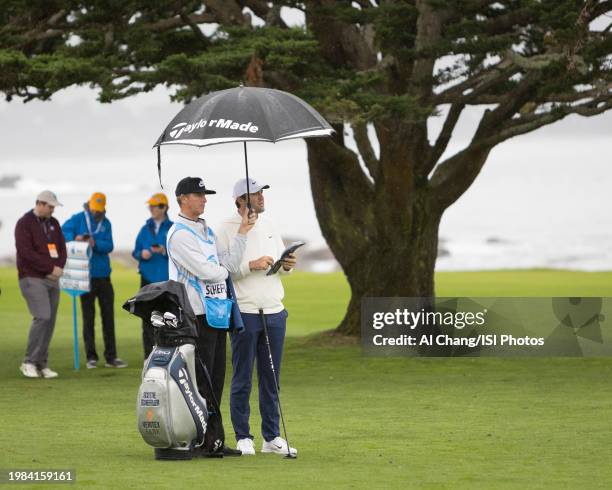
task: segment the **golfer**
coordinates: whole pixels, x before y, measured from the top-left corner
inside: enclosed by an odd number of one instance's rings
[[[198,329],[197,354],[203,362],[210,376],[212,393],[209,393],[208,385],[204,370],[196,363],[197,380],[198,389],[204,398],[210,399],[213,395],[220,406],[225,377],[226,357],[226,335],[231,322],[229,311],[223,311],[224,301],[228,301],[227,279],[230,272],[238,272],[247,241],[247,233],[253,226],[256,220],[255,215],[249,218],[246,212],[241,215],[235,235],[224,247],[217,247],[216,236],[204,219],[200,218],[204,211],[207,200],[206,195],[217,194],[214,190],[207,189],[202,179],[195,177],[186,177],[179,182],[175,192],[180,211],[176,221],[168,233],[167,250],[169,258],[169,279],[184,283],[190,304],[196,316]],[[223,446],[223,455],[241,455],[239,451]],[[222,427],[220,439],[224,440]]]
[[[48,367],[48,349],[54,330],[60,294],[58,280],[62,274],[66,259],[66,249],[64,237],[59,223],[52,215],[56,206],[62,206],[54,193],[47,190],[38,194],[34,207],[18,220],[15,230],[15,239],[17,254],[17,266],[20,290],[26,301],[32,317],[25,357],[20,367],[22,374],[29,378],[55,378],[59,374]]]
[[[132,255],[138,262],[138,268],[141,278],[140,287],[156,282],[168,281],[168,260],[166,249],[167,234],[173,223],[168,216],[168,200],[166,195],[162,193],[156,193],[147,202],[151,216],[141,228],[136,239],[135,245]],[[154,342],[153,328],[149,321],[142,320],[142,337],[144,353],[144,358],[147,359],[152,350]]]
[[[83,206],[83,211],[75,214],[65,222],[62,228],[67,241],[74,241],[88,242],[92,251],[90,262],[90,291],[80,296],[83,322],[83,335],[87,359],[86,367],[90,369],[97,368],[98,362],[95,341],[95,301],[97,297],[101,312],[104,347],[105,367],[118,368],[127,368],[127,363],[117,357],[116,348],[114,316],[114,291],[111,281],[111,268],[109,255],[114,249],[111,224],[106,215],[106,197],[103,193],[95,192]]]
[[[272,355],[278,383],[288,314],[283,305],[284,289],[278,273],[288,273],[297,263],[293,254],[283,262],[281,270],[276,274],[266,277],[266,272],[283,253],[285,246],[273,222],[260,216],[249,234],[249,239],[239,269],[232,272],[237,298],[245,329],[241,334],[230,333],[232,352],[233,375],[231,384],[230,405],[231,417],[237,441],[237,447],[245,455],[255,455],[255,449],[249,424],[250,408],[249,402],[254,362],[257,366],[259,393],[259,407],[262,420],[262,453],[276,453],[284,455],[288,453],[287,442],[280,436],[276,389],[259,310],[263,309],[266,321]],[[240,179],[234,186],[233,192],[237,213],[224,221],[218,231],[218,243],[224,248],[239,232],[241,217],[247,210],[247,192],[246,179]],[[270,187],[250,178],[249,187],[252,210],[259,215],[265,211],[263,191]],[[291,453],[297,454],[296,448],[290,448]]]

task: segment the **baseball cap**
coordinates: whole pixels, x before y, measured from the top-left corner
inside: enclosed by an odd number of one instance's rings
[[[57,199],[57,198],[56,194],[49,190],[44,190],[37,195],[36,200],[39,201],[44,202],[52,206],[63,206]]]
[[[98,192],[93,193],[88,202],[89,209],[94,212],[105,212],[106,198],[105,194]]]
[[[161,205],[168,206],[168,200],[167,196],[163,193],[156,193],[147,200],[146,203],[152,206],[157,206]]]
[[[239,179],[234,185],[233,192],[233,198],[236,199],[241,196],[247,194],[247,178]],[[268,189],[271,187],[269,185],[260,183],[253,178],[249,178],[249,192],[254,193],[258,192],[263,189]]]
[[[206,189],[205,185],[202,179],[198,177],[186,177],[179,181],[175,191],[175,195],[178,196],[185,194],[197,193],[212,194],[216,194],[216,191],[208,189]]]

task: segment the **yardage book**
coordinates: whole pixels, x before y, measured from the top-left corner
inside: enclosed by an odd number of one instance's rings
[[[305,242],[298,241],[293,243],[284,250],[279,260],[274,263],[271,269],[267,272],[267,276],[275,274],[280,268],[282,264],[282,260],[286,258],[288,255],[293,253],[299,248],[305,244]]]

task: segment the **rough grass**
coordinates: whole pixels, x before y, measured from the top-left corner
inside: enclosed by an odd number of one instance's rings
[[[24,379],[17,369],[22,357],[30,319],[17,287],[15,270],[0,269],[1,380],[0,468],[76,469],[78,487],[121,488],[374,488],[608,488],[612,477],[609,446],[612,439],[612,359],[465,359],[363,358],[358,345],[351,342],[326,343],[323,336],[313,343],[311,334],[332,328],[341,318],[349,295],[342,275],[295,274],[286,279],[289,332],[282,374],[282,400],[292,444],[299,449],[299,458],[293,461],[270,455],[219,460],[195,460],[187,462],[156,462],[136,430],[135,405],[142,359],[139,322],[118,308],[120,303],[138,289],[134,272],[116,267],[114,274],[119,355],[131,364],[126,370],[72,370],[70,299],[64,295],[51,350],[51,367],[61,372],[58,380]],[[436,282],[439,296],[472,295],[547,296],[612,295],[612,274],[553,271],[505,271],[501,272],[439,273]],[[259,434],[256,391],[252,398],[254,434]],[[226,430],[231,435],[231,425],[226,412]],[[227,413],[227,398],[221,403]]]

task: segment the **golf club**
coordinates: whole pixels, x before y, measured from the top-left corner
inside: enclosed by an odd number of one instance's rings
[[[283,429],[287,446],[287,453],[283,458],[292,459],[296,459],[298,454],[292,454],[290,450],[290,446],[283,414],[281,404],[280,397],[279,388],[277,380],[276,375],[269,338],[267,330],[267,325],[263,309],[260,308],[259,311],[261,318],[265,337],[269,355],[271,369],[272,371],[277,396],[278,404],[279,411],[283,427]]]
[[[152,311],[150,320],[153,327],[157,327],[158,328],[165,326],[165,324],[164,319],[161,312],[157,311]]]

